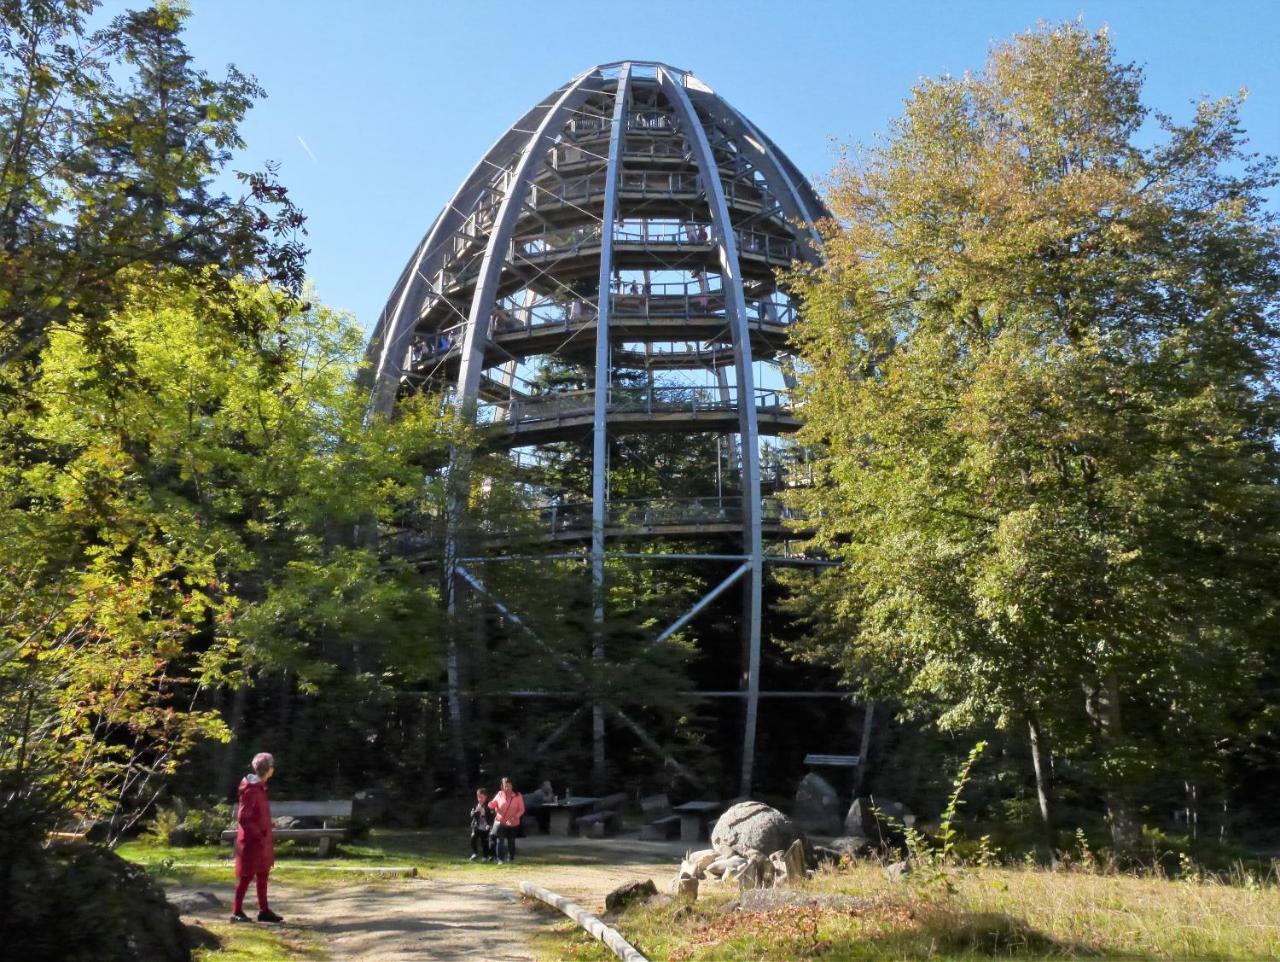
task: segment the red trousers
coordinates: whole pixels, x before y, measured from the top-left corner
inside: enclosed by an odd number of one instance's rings
[[[268,911],[267,885],[268,881],[268,872],[258,872],[255,876],[243,876],[238,879],[235,894],[233,911],[240,914],[243,910],[243,903],[251,878],[256,880],[256,892],[259,911]]]

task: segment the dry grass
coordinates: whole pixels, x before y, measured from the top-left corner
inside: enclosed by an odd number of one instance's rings
[[[891,883],[876,865],[860,864],[819,875],[802,889],[817,904],[749,913],[734,908],[734,894],[711,887],[693,908],[669,905],[633,909],[616,921],[620,931],[652,959],[695,960],[818,958],[836,960],[1043,958],[1280,959],[1280,890],[1273,886],[1248,888],[1209,882],[1187,882],[1129,876],[1008,869],[976,869],[948,875],[947,881]],[[606,959],[610,955],[590,939],[561,925],[538,945],[545,958]],[[823,905],[831,896],[855,896],[854,901]]]

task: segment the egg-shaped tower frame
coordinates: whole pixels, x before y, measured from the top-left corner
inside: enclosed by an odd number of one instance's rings
[[[478,428],[486,446],[523,455],[568,437],[592,439],[591,488],[569,502],[547,505],[548,538],[583,552],[600,599],[608,556],[638,537],[703,539],[708,553],[679,556],[727,564],[726,576],[654,640],[670,637],[729,589],[742,592],[743,662],[735,694],[744,701],[740,792],[751,791],[760,687],[764,566],[785,559],[774,547],[789,536],[775,490],[788,482],[785,437],[799,425],[787,390],[794,384],[787,343],[795,310],[777,272],[818,255],[823,204],[794,164],[748,119],[688,71],[657,62],[630,61],[594,66],[544,98],[497,140],[450,199],[413,254],[387,301],[368,345],[375,411],[385,413],[408,391],[439,390]],[[608,487],[608,438],[626,432],[704,432],[724,436],[734,480],[732,495],[644,504],[610,502]],[[531,392],[525,374],[546,357],[568,358],[593,372],[590,390]],[[445,555],[450,596],[458,583],[483,591],[482,580],[452,542]],[[604,768],[606,705],[593,707],[593,751],[597,773]],[[461,723],[456,671],[451,670],[451,709]],[[618,711],[621,721],[644,738],[639,726]],[[596,618],[609,617],[597,601]]]

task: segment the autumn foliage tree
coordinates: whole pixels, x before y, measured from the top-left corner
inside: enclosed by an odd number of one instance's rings
[[[1051,823],[1050,745],[1085,769],[1105,802],[1117,845],[1132,844],[1142,794],[1170,767],[1190,784],[1211,785],[1254,697],[1275,622],[1280,569],[1276,367],[1280,250],[1264,192],[1277,181],[1273,162],[1247,154],[1237,97],[1201,102],[1185,125],[1142,106],[1142,71],[1117,59],[1109,37],[1074,23],[1035,30],[994,47],[982,73],[922,81],[883,140],[848,157],[833,174],[826,264],[793,278],[806,306],[796,340],[807,369],[801,381],[805,443],[823,451],[817,486],[794,495],[817,529],[814,543],[840,559],[798,602],[814,626],[800,652],[844,667],[852,683],[956,729],[986,722],[1029,733],[1044,821]]]

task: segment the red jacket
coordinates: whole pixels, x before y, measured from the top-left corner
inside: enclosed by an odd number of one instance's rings
[[[237,878],[250,877],[270,870],[274,863],[272,823],[266,783],[256,775],[250,774],[240,782],[237,817],[236,857],[235,868]]]
[[[525,810],[523,796],[517,792],[510,793],[504,790],[500,790],[489,803],[489,808],[495,811],[499,823],[506,826],[518,827]]]

